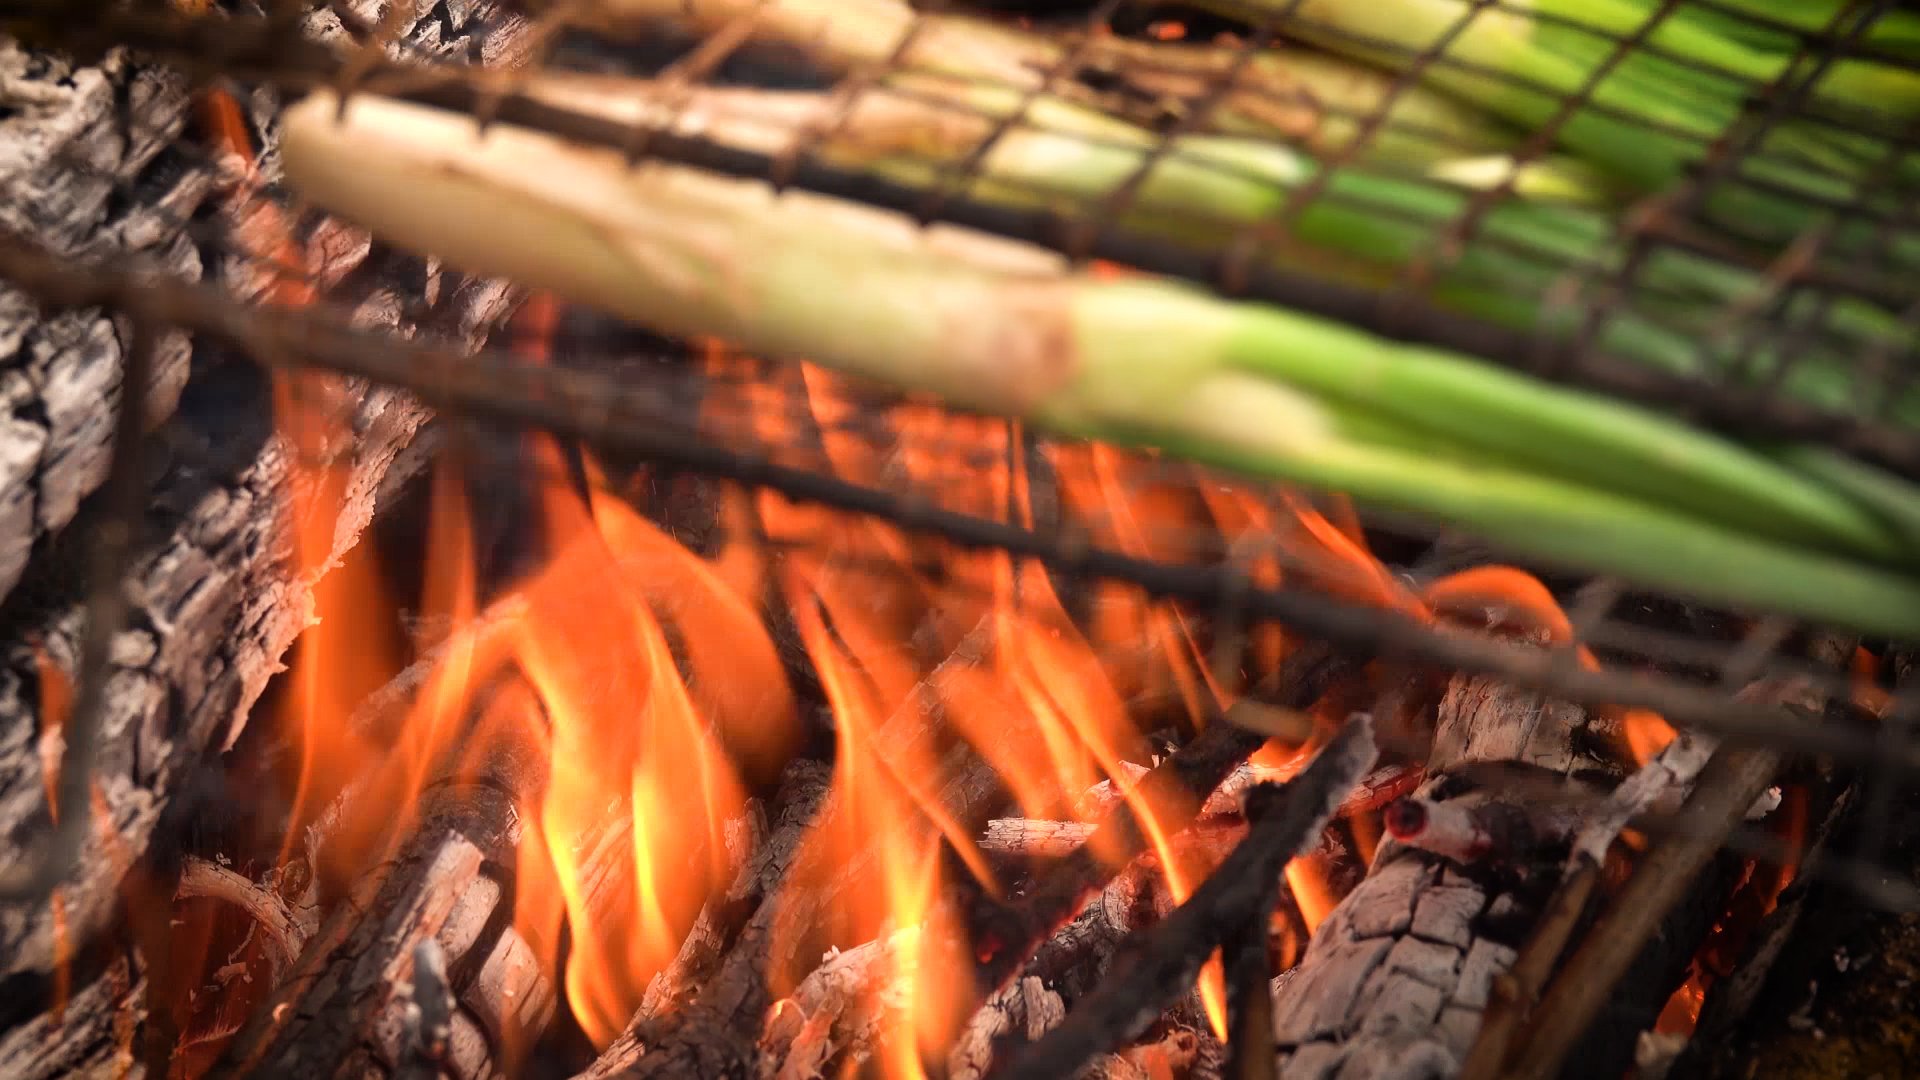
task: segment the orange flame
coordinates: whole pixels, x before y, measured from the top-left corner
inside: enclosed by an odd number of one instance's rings
[[[597,1046],[610,1042],[632,1017],[649,978],[671,960],[701,905],[725,885],[730,871],[722,830],[746,805],[745,774],[763,777],[791,754],[796,708],[776,649],[748,596],[753,569],[734,555],[710,565],[607,490],[607,478],[590,461],[587,497],[568,484],[561,448],[544,437],[528,437],[529,455],[544,477],[538,504],[547,559],[512,591],[521,608],[493,634],[462,634],[481,618],[472,531],[459,474],[443,462],[429,497],[429,552],[421,621],[448,626],[449,646],[405,712],[373,732],[354,730],[352,708],[397,670],[398,644],[376,624],[390,610],[371,562],[350,562],[321,579],[320,619],[302,640],[288,695],[301,750],[297,823],[314,822],[350,786],[353,792],[328,822],[324,864],[336,877],[365,873],[407,835],[425,791],[440,779],[467,779],[531,755],[541,775],[518,807],[524,827],[514,909],[516,925],[565,992],[572,1013]],[[313,566],[331,541],[330,524],[296,517],[297,552]],[[552,328],[552,308],[536,302],[519,322],[537,341]],[[320,491],[332,476],[315,467],[301,480]]]
[[[796,865],[821,866],[844,884],[818,926],[785,926],[771,953],[807,961],[810,947],[847,947],[893,935],[883,1008],[900,1021],[877,1052],[882,1073],[898,1080],[925,1076],[976,1005],[961,936],[942,897],[954,868],[990,893],[1000,886],[950,788],[973,761],[991,769],[1026,816],[1062,818],[1087,789],[1108,780],[1132,803],[1171,897],[1183,902],[1210,869],[1164,823],[1193,809],[1154,804],[1133,784],[1149,727],[1199,728],[1285,657],[1286,633],[1268,625],[1222,649],[1173,606],[1116,583],[1069,595],[1042,565],[999,551],[967,551],[894,525],[727,487],[716,496],[726,542],[699,556],[623,498],[605,469],[544,437],[528,437],[527,454],[539,467],[540,564],[512,586],[519,613],[495,633],[462,633],[485,619],[466,495],[452,466],[442,463],[430,494],[429,565],[419,609],[449,645],[404,714],[370,731],[353,729],[352,708],[396,670],[402,651],[378,574],[363,560],[322,578],[318,622],[302,642],[289,703],[302,748],[297,825],[314,822],[350,784],[359,792],[332,824],[323,854],[334,875],[361,874],[406,834],[433,782],[475,776],[502,755],[531,755],[540,778],[524,796],[514,918],[591,1042],[604,1047],[628,1024],[650,979],[669,964],[702,906],[726,888],[732,870],[722,831],[795,751],[800,711],[766,616],[786,621],[804,649],[830,716],[836,746],[831,811],[815,820]],[[1339,594],[1431,621],[1461,613],[1568,644],[1573,628],[1542,584],[1514,568],[1483,567],[1415,591],[1372,556],[1350,507],[1268,502],[1102,446],[1033,446],[1021,425],[908,403],[878,409],[852,384],[810,364],[759,372],[752,361],[710,343],[706,372],[739,388],[754,441],[856,483],[940,491],[964,511],[1042,529],[1041,485],[1096,544],[1145,558],[1212,558],[1191,545],[1209,522],[1263,587],[1297,574]],[[1286,874],[1309,928],[1339,900],[1319,866],[1297,861]],[[333,537],[317,498],[293,508],[297,553],[316,574]],[[516,320],[526,361],[545,364],[557,309],[536,300]],[[1224,980],[1217,953],[1198,985],[1215,1031],[1225,1037]],[[302,464],[301,487],[338,498],[338,473]],[[1266,761],[1303,761],[1312,744],[1267,746]],[[771,989],[790,995],[801,973],[770,965]],[[710,425],[740,424],[738,412],[713,412]],[[296,410],[282,414],[293,429],[314,420]]]
[[[55,663],[37,642],[33,648],[39,692],[39,716],[42,727],[39,744],[44,790],[52,823],[58,824],[61,810],[58,799],[59,773],[63,756],[62,736],[71,713],[73,698],[72,682],[64,670]],[[71,992],[71,969],[72,943],[67,922],[67,908],[64,888],[56,886],[49,895],[53,949],[53,980],[50,1014],[55,1025],[63,1024]],[[107,820],[103,813],[97,820]]]

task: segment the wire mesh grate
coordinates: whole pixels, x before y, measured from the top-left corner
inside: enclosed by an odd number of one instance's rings
[[[50,171],[104,201],[141,207],[131,226],[74,246],[50,239],[30,208],[0,200],[0,282],[51,309],[100,307],[150,337],[184,330],[200,348],[280,372],[325,373],[409,390],[477,444],[504,426],[544,429],[587,449],[614,489],[663,520],[673,477],[828,514],[739,522],[718,509],[674,537],[703,555],[741,538],[880,596],[913,589],[927,608],[990,609],[1100,639],[1119,669],[1148,670],[1171,654],[1212,680],[1213,698],[1144,676],[1121,697],[1141,736],[1196,730],[1279,669],[1277,640],[1319,640],[1397,675],[1482,674],[1593,708],[1597,732],[1623,743],[1626,709],[1742,743],[1826,756],[1860,779],[1866,839],[1806,871],[1887,909],[1920,908],[1920,893],[1885,874],[1887,834],[1919,760],[1907,643],[1865,638],[1864,671],[1814,661],[1827,628],[1513,553],[1419,516],[1351,506],[1336,492],[1272,484],[1176,454],[1063,433],[783,356],[755,356],[719,339],[668,337],[574,307],[530,341],[502,332],[475,348],[473,319],[434,313],[462,278],[323,213],[282,182],[272,133],[280,101],[316,89],[403,100],[624,155],[855,203],[1059,253],[1097,275],[1178,279],[1203,295],[1279,304],[1367,334],[1438,348],[1640,403],[1746,440],[1807,441],[1920,481],[1920,387],[1914,386],[1915,128],[1817,87],[1836,64],[1863,58],[1905,72],[1920,62],[1873,38],[1890,5],[1835,2],[1831,19],[1768,15],[1752,2],[1616,0],[1589,17],[1567,3],[1460,0],[1415,48],[1329,23],[1314,0],[1209,0],[1191,8],[1099,0],[1046,16],[892,0],[570,0],[499,5],[527,20],[511,46],[455,60],[420,45],[422,21],[501,18],[485,0],[236,5],[0,0],[0,33],[86,58],[128,48],[241,103],[242,138],[266,149],[248,162],[177,108],[122,95],[120,126],[166,147],[132,178],[73,153]],[[1587,61],[1553,81],[1514,75],[1465,48],[1490,19],[1573,36]],[[1661,29],[1705,11],[1787,51],[1771,78],[1701,64]],[[1544,626],[1526,605],[1431,586],[1511,559],[1550,591],[1566,626]],[[1680,65],[1719,111],[1713,123],[1671,114],[1618,80]],[[123,254],[133,228],[184,235],[205,264],[185,273]],[[1797,861],[1800,843],[1765,823],[1736,827],[1727,846],[1762,861]],[[1826,721],[1741,692],[1764,678],[1813,688]],[[1511,117],[1461,111],[1462,86],[1515,97]],[[1068,152],[1092,167],[1068,181],[1040,166]],[[1594,155],[1625,137],[1633,152],[1600,169]],[[1629,6],[1643,15],[1629,26],[1595,25]],[[1315,68],[1358,49],[1372,65]]]
[[[1910,377],[1920,293],[1903,283],[1912,230],[1912,125],[1812,90],[1834,63],[1863,57],[1904,72],[1916,64],[1871,42],[1879,5],[1844,5],[1817,27],[1753,13],[1748,5],[1665,0],[1627,29],[1532,5],[1473,0],[1415,49],[1316,21],[1317,4],[1213,1],[1199,10],[1145,11],[1111,0],[1038,21],[882,2],[844,5],[838,22],[788,17],[808,4],[604,2],[530,5],[532,49],[458,65],[388,41],[379,3],[192,16],[174,4],[94,4],[3,0],[0,13],[13,33],[87,54],[124,45],[255,95],[338,86],[452,108],[621,152],[858,200],[1291,307],[1641,400],[1744,435],[1819,440],[1920,476]],[[965,549],[1002,551],[1048,564],[1058,577],[1120,580],[1185,610],[1281,624],[1341,644],[1509,678],[1579,700],[1654,707],[1672,719],[1913,768],[1920,755],[1853,728],[1800,726],[1733,700],[1726,681],[1765,662],[1792,668],[1774,623],[1646,624],[1647,595],[1590,588],[1575,629],[1610,661],[1603,671],[1509,641],[1449,631],[1354,599],[1353,570],[1246,522],[1287,522],[1300,497],[1156,455],[1097,449],[836,378],[831,411],[791,365],[686,352],[638,362],[625,333],[596,322],[555,337],[556,367],[354,330],[312,230],[329,226],[273,184],[270,157],[245,182],[308,236],[308,266],[290,267],[241,223],[189,209],[178,223],[230,264],[208,283],[162,280],[20,242],[0,256],[0,273],[48,303],[107,305],[144,324],[189,329],[273,364],[316,365],[406,387],[454,413],[547,426],[622,456],[700,471],[876,518]],[[1616,81],[1630,58],[1685,64],[1661,31],[1683,7],[1742,22],[1760,39],[1792,46],[1773,79],[1693,65],[1727,122],[1718,130],[1661,117]],[[1461,45],[1496,18],[1578,37],[1593,59],[1568,86],[1494,70]],[[1675,164],[1670,184],[1635,183],[1636,162],[1597,176],[1562,152],[1576,126],[1631,133]],[[1423,81],[1435,70],[1518,93],[1537,123],[1472,131]],[[1100,157],[1106,171],[1071,188],[1019,169],[1021,140],[1066,139]],[[981,475],[1079,469],[1103,495],[1022,507]],[[1344,96],[1308,81],[1285,61],[1314,62],[1302,42],[1364,49],[1377,67],[1345,69]],[[1498,166],[1467,176],[1403,151],[1467,138]],[[933,139],[926,157],[884,144],[912,168],[878,169],[861,140],[890,120],[902,139]],[[772,104],[776,138],[729,138],[721,120]],[[270,282],[297,283],[320,301],[299,311],[251,306]],[[232,162],[176,144],[166,166],[233,180]],[[1158,496],[1182,503],[1184,515],[1130,523],[1118,519],[1129,500]],[[551,72],[648,78],[596,97],[593,82],[541,82]],[[1786,230],[1763,209],[1789,196],[1815,211]],[[292,16],[332,19],[346,33],[319,45]],[[1838,700],[1852,695],[1850,678],[1801,666]],[[1244,543],[1222,526],[1222,504],[1237,501]],[[1426,525],[1387,518],[1392,531],[1429,535]],[[1862,161],[1849,140],[1870,140],[1879,157]]]

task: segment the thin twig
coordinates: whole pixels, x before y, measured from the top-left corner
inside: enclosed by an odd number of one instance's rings
[[[1133,936],[1116,957],[1109,978],[1057,1029],[1018,1056],[1003,1074],[1006,1080],[1048,1080],[1071,1075],[1095,1055],[1141,1036],[1169,1003],[1188,991],[1207,957],[1220,944],[1227,931],[1264,918],[1278,898],[1281,871],[1299,849],[1314,838],[1351,788],[1373,763],[1377,754],[1370,718],[1358,713],[1300,775],[1283,787],[1263,787],[1249,794],[1249,816],[1253,823],[1246,841],[1178,908],[1148,933]]]
[[[1599,867],[1585,862],[1559,888],[1512,968],[1494,979],[1479,1032],[1460,1071],[1458,1080],[1495,1080],[1510,1051],[1515,1034],[1533,1006],[1584,915],[1599,878]]]
[[[1515,1036],[1534,1008],[1583,916],[1599,880],[1608,849],[1628,824],[1645,824],[1657,807],[1677,804],[1688,793],[1719,750],[1719,741],[1709,734],[1684,730],[1594,808],[1578,811],[1584,824],[1576,833],[1561,885],[1536,929],[1510,971],[1497,977],[1490,991],[1489,1007],[1460,1075],[1461,1080],[1494,1080],[1511,1055]],[[1804,679],[1759,677],[1767,649],[1756,649],[1743,657],[1734,657],[1723,674],[1728,680],[1747,683],[1735,698],[1747,702],[1796,705],[1809,711],[1820,708],[1819,696]],[[1678,813],[1657,819],[1663,835],[1677,839],[1690,825],[1697,830],[1701,818],[1682,807]],[[1724,847],[1734,831],[1707,821],[1710,835],[1693,837]],[[1836,639],[1822,638],[1823,661],[1836,664],[1847,652]],[[1755,637],[1777,645],[1779,626],[1764,626]]]
[[[274,890],[256,883],[230,869],[197,857],[185,859],[175,891],[175,899],[202,898],[217,899],[239,908],[251,917],[263,933],[271,967],[276,973],[285,970],[299,956],[307,941],[317,931],[317,919],[312,909],[301,909],[291,906]]]
[[[109,471],[101,489],[102,519],[89,528],[88,593],[80,655],[77,699],[63,728],[64,747],[54,805],[59,812],[46,846],[38,853],[0,873],[0,901],[42,903],[74,870],[92,824],[91,789],[101,721],[107,706],[114,642],[128,617],[131,606],[124,577],[133,552],[144,507],[143,459],[139,451],[145,428],[145,400],[152,377],[158,327],[138,319],[126,352],[112,441]]]
[[[432,936],[416,942],[412,953],[413,969],[405,1015],[401,1066],[395,1070],[394,1080],[438,1080],[449,1050],[455,1001],[448,979],[444,954]]]
[[[1756,800],[1772,783],[1784,756],[1771,749],[1724,749],[1705,767],[1694,797],[1679,816],[1690,827],[1661,845],[1642,862],[1625,888],[1569,961],[1547,993],[1530,1024],[1517,1061],[1505,1074],[1511,1080],[1548,1080],[1592,1022],[1632,962]]]

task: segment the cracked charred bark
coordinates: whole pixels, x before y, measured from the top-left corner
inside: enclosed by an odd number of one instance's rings
[[[1553,874],[1528,882],[1467,867],[1389,839],[1383,842],[1367,878],[1319,925],[1301,963],[1274,982],[1274,1025],[1282,1076],[1293,1077],[1453,1076],[1478,1032],[1494,977],[1508,969],[1554,882]],[[1472,802],[1499,798],[1492,790],[1465,790],[1451,774],[1479,763],[1520,766],[1560,776],[1598,768],[1576,751],[1576,733],[1586,722],[1585,711],[1483,678],[1455,678],[1441,706],[1423,797]],[[1541,866],[1558,866],[1550,856]]]
[[[272,431],[268,382],[254,365],[175,335],[163,340],[146,400],[153,429],[142,452],[150,496],[128,582],[135,614],[119,640],[96,780],[96,828],[75,874],[54,904],[0,906],[0,1075],[52,1076],[125,1055],[128,1017],[138,1018],[139,972],[115,929],[129,865],[167,853],[153,846],[186,819],[211,762],[237,732],[295,637],[308,625],[317,573],[294,567],[284,515],[292,452]],[[50,824],[44,785],[46,672],[71,681],[85,595],[74,550],[97,511],[85,498],[105,477],[111,419],[129,326],[102,310],[40,312],[17,291],[0,286],[0,641],[0,860],[16,860]],[[232,210],[188,130],[191,103],[185,80],[117,53],[84,67],[0,37],[0,222],[77,259],[135,260],[169,274],[220,281],[239,298],[253,297],[264,283],[226,243]],[[475,343],[513,307],[512,290],[388,254],[339,224],[313,218],[296,224],[327,302],[351,310],[360,324]],[[343,382],[336,403],[353,438],[327,452],[348,477],[344,499],[318,512],[332,515],[332,558],[352,547],[379,509],[378,493],[428,413],[407,394]],[[522,24],[482,0],[430,2],[406,31],[409,44],[453,55],[508,56]],[[274,171],[274,101],[262,94],[246,101],[269,178]],[[70,1022],[51,1025],[44,1013],[63,953],[71,958]],[[321,37],[344,33],[324,15],[309,27]],[[365,17],[381,3],[342,4]]]
[[[213,190],[212,173],[187,167],[175,149],[187,122],[188,94],[185,78],[114,55],[95,67],[80,67],[0,37],[0,191],[0,222],[74,256],[140,257],[171,273],[197,278],[203,257],[184,230],[185,221]],[[22,292],[0,284],[0,596],[17,585],[37,544],[72,520],[82,498],[105,478],[113,413],[99,404],[117,398],[129,326],[101,311],[68,311],[40,317]],[[158,347],[147,406],[155,419],[172,413],[187,376],[189,348],[183,335],[173,334]]]

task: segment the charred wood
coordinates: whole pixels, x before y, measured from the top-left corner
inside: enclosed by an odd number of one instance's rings
[[[691,987],[697,995],[680,1007],[658,1016],[645,1013],[601,1055],[581,1080],[597,1080],[617,1076],[752,1076],[757,1058],[756,1041],[764,1014],[772,1003],[766,980],[769,948],[786,895],[774,899],[774,889],[787,880],[800,854],[802,838],[827,799],[828,768],[803,758],[789,766],[776,799],[779,811],[766,845],[766,856],[750,865],[754,883],[748,890],[761,892],[761,899],[712,974]]]
[[[1256,789],[1249,797],[1249,836],[1184,904],[1146,934],[1133,937],[1124,945],[1105,984],[1072,1012],[1062,1026],[1014,1058],[1004,1075],[1032,1080],[1070,1074],[1095,1055],[1141,1036],[1165,1008],[1190,988],[1208,954],[1221,945],[1228,930],[1265,918],[1278,898],[1281,871],[1294,854],[1316,837],[1375,759],[1372,725],[1359,717],[1323,748],[1312,764],[1285,787]]]
[[[317,930],[317,914],[310,908],[297,907],[287,902],[276,890],[254,882],[233,870],[197,857],[189,857],[183,866],[174,894],[175,899],[206,898],[218,900],[243,910],[262,934],[273,975],[286,971],[304,952],[305,946]]]
[[[212,174],[184,165],[177,149],[188,121],[189,96],[186,78],[115,53],[95,66],[83,66],[0,36],[0,187],[10,194],[0,205],[0,222],[64,255],[146,260],[165,272],[197,279],[204,257],[185,230],[187,220],[214,189]],[[0,428],[0,598],[18,583],[35,549],[72,520],[82,501],[107,475],[112,414],[102,403],[117,401],[131,326],[98,309],[39,313],[21,291],[0,283],[0,398],[7,421]],[[168,334],[155,351],[152,381],[144,390],[148,417],[156,423],[172,413],[188,375],[189,348],[184,335]]]
[[[228,181],[193,128],[193,95],[185,74],[137,60],[118,48],[91,65],[0,37],[0,184],[11,196],[0,207],[0,224],[65,256],[135,262],[184,279],[215,278],[229,283],[237,299],[258,296],[274,272],[311,273],[322,285],[336,286],[360,269],[373,249],[365,235],[319,218],[301,223],[312,264],[273,270],[239,240],[259,207],[222,197]],[[0,283],[0,397],[9,420],[0,431],[0,597],[17,585],[34,551],[73,519],[82,501],[106,476],[111,412],[99,406],[116,400],[131,327],[124,318],[96,309],[38,313],[22,292]],[[436,0],[399,28],[408,46],[451,58],[474,53],[499,59],[509,56],[521,25],[487,0]],[[146,396],[147,414],[156,424],[173,412],[190,372],[186,335],[170,332],[160,342]],[[272,96],[262,94],[246,104],[263,142],[260,179],[271,180],[277,167]],[[340,41],[346,34],[338,16],[324,11],[307,20],[315,37]],[[193,227],[196,212],[216,206],[229,212],[210,229]],[[382,7],[366,0],[336,6],[365,17]],[[382,320],[402,330],[419,315]]]
[[[1298,772],[1298,767],[1278,767],[1248,762],[1235,767],[1204,801],[1199,812],[1202,819],[1238,815],[1247,792],[1261,783],[1283,783]],[[1363,779],[1341,809],[1342,816],[1380,809],[1414,789],[1420,779],[1420,769],[1412,766],[1390,765],[1376,770]],[[1112,781],[1103,781],[1088,791],[1076,804],[1074,810],[1077,817],[1085,820],[1096,819],[1122,800],[1125,788],[1116,791]],[[1122,767],[1131,782],[1136,783],[1151,771],[1145,767],[1123,762]]]
[[[1733,975],[1716,983],[1705,1004],[1696,1038],[1668,1075],[1731,1078],[1750,1076],[1807,1077],[1898,1075],[1910,1070],[1920,1032],[1907,990],[1920,979],[1920,917],[1912,906],[1886,905],[1840,878],[1822,873],[1821,861],[1838,851],[1857,850],[1866,825],[1857,794],[1846,814],[1785,892]],[[1909,789],[1893,804],[1888,820],[1878,823],[1888,841],[1872,865],[1874,874],[1910,881],[1920,876],[1920,802]]]
[[[52,1080],[57,1077],[129,1078],[142,1076],[137,1033],[142,1020],[145,983],[132,951],[121,947],[66,1000],[63,1010],[40,1009],[23,1022],[10,1024],[0,1038],[0,1075],[28,1080]],[[20,976],[9,981],[17,989]]]
[[[1111,808],[1099,826],[1099,836],[1061,859],[1018,905],[988,906],[976,917],[971,935],[984,962],[980,982],[992,991],[1019,973],[1037,947],[1084,907],[1085,901],[1111,878],[1113,871],[1093,851],[1140,853],[1147,847],[1146,838],[1130,807],[1123,801]],[[1161,822],[1163,829],[1183,830],[1211,791],[1264,741],[1261,737],[1227,723],[1214,723],[1139,781],[1159,806],[1192,806],[1185,817],[1167,813]],[[1304,709],[1320,699],[1346,665],[1324,649],[1302,648],[1291,655],[1275,677],[1276,693],[1286,708]]]
[[[1650,1027],[1716,918],[1728,894],[1737,860],[1718,849],[1779,771],[1780,755],[1767,750],[1722,750],[1702,773],[1698,795],[1683,811],[1695,828],[1668,840],[1640,862],[1626,888],[1613,901],[1561,970],[1530,1024],[1514,1073],[1530,1077],[1572,1076],[1602,1078],[1620,1074],[1631,1063],[1639,1033]]]
[[[1654,851],[1637,862],[1631,877],[1568,959],[1532,1015],[1509,1068],[1512,1076],[1539,1077],[1562,1074],[1610,1076],[1632,1061],[1621,1050],[1650,1027],[1660,1011],[1661,999],[1637,990],[1651,981],[1656,990],[1676,984],[1724,910],[1740,860],[1722,849],[1741,821],[1763,816],[1778,806],[1778,796],[1768,797],[1784,758],[1777,750],[1721,747],[1705,733],[1683,732],[1615,791],[1577,841],[1568,872],[1575,881],[1602,864],[1607,846],[1632,817],[1691,793]],[[1803,677],[1785,676],[1754,680],[1739,692],[1742,699],[1775,706],[1812,724],[1823,710],[1824,698]],[[1852,652],[1852,642],[1820,635],[1806,643],[1814,660],[1823,666],[1838,667]],[[1523,962],[1541,968],[1563,946],[1535,940]],[[1489,1048],[1475,1056],[1490,1063],[1504,1056]]]
[[[1391,1075],[1453,1075],[1474,1040],[1494,978],[1509,967],[1548,887],[1509,875],[1470,873],[1441,856],[1389,838],[1381,844],[1369,874],[1319,925],[1300,964],[1274,981],[1274,1031],[1282,1076],[1310,1078]],[[1576,751],[1576,733],[1587,719],[1582,709],[1513,690],[1495,679],[1455,678],[1440,704],[1429,774],[1417,797],[1466,809],[1496,801],[1492,791],[1462,788],[1450,774],[1488,763],[1562,776],[1594,766]],[[1557,852],[1509,851],[1500,856],[1523,866],[1533,859],[1556,866]]]
[[[109,922],[124,867],[142,852],[171,794],[235,733],[293,639],[307,625],[313,578],[288,565],[279,503],[291,463],[288,448],[263,429],[264,389],[250,368],[230,368],[195,381],[179,419],[160,432],[151,448],[159,478],[148,523],[151,534],[130,574],[137,599],[134,625],[121,635],[96,780],[105,812],[77,879],[66,890],[69,933],[82,942]],[[42,653],[17,645],[0,675],[0,751],[10,758],[0,804],[0,829],[10,850],[21,851],[48,822],[36,733],[43,728],[48,679],[67,680],[83,613],[72,599],[51,598],[49,603],[14,607],[15,641],[39,641]],[[370,490],[424,413],[401,394],[373,390],[355,411],[366,432],[348,459],[351,482],[346,505],[334,508],[336,552],[352,544],[374,512]],[[8,971],[51,969],[54,919],[46,909],[0,909],[0,955]]]
[[[115,955],[126,943],[108,934],[123,907],[168,903],[183,823],[224,812],[205,763],[231,742],[292,641],[311,619],[311,591],[323,570],[294,567],[284,513],[295,452],[271,431],[268,389],[258,369],[177,335],[162,335],[146,400],[153,428],[142,454],[149,499],[127,578],[134,616],[116,642],[94,781],[96,827],[75,876],[54,903],[0,908],[0,969],[15,1005],[0,1022],[9,1075],[31,1076],[136,1052],[91,1038],[94,1027],[109,1034],[139,1020],[145,958]],[[18,291],[0,285],[0,389],[13,419],[0,435],[0,587],[11,646],[0,664],[0,846],[11,862],[50,827],[43,784],[50,736],[57,747],[58,701],[73,681],[86,586],[71,550],[106,511],[85,498],[104,476],[113,403],[131,334],[125,319],[94,309],[37,311]],[[223,280],[239,302],[260,287],[235,241],[245,210],[191,131],[187,81],[115,51],[86,67],[0,39],[0,175],[10,193],[29,193],[0,207],[0,225],[72,257],[131,262],[178,278]],[[328,297],[366,325],[475,343],[512,307],[508,288],[446,275],[380,253],[338,226],[316,218],[296,225],[317,260],[310,269],[334,287]],[[351,444],[324,447],[325,460],[345,475],[342,502],[312,508],[332,525],[332,560],[353,546],[382,505],[377,497],[427,413],[408,395],[342,381],[331,401]],[[488,3],[420,4],[420,18],[402,27],[410,44],[453,55],[503,32]],[[275,139],[270,99],[248,102],[270,173]],[[44,1013],[68,980],[71,1024],[48,1024]],[[128,888],[128,870],[148,858],[160,880],[143,891]],[[64,962],[107,953],[112,962]],[[71,1011],[93,1001],[99,1017]]]
[[[386,1077],[415,1062],[418,1020],[410,1020],[418,946],[431,941],[448,966],[446,989],[460,1006],[451,1013],[440,1071],[462,1080],[495,1075],[503,1062],[500,1047],[526,1047],[551,1018],[556,1001],[530,947],[511,925],[511,867],[521,828],[511,793],[491,786],[450,785],[431,791],[416,838],[367,875],[367,882],[322,926],[280,988],[236,1038],[215,1075],[240,1076],[273,1073],[304,1076]]]

